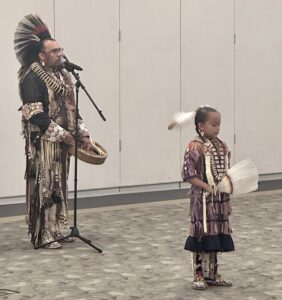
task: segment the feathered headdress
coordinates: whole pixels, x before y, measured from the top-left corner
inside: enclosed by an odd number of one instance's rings
[[[47,26],[41,19],[39,16],[30,14],[24,17],[19,23],[16,29],[14,40],[14,48],[17,58],[23,67],[25,68],[32,64],[37,58],[39,52],[42,45],[41,42],[46,39],[51,39],[51,36]]]

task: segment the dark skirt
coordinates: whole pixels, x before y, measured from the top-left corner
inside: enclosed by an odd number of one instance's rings
[[[189,236],[186,241],[184,249],[187,250],[194,252],[225,252],[234,251],[234,244],[231,235],[221,234],[217,235],[205,235],[199,240],[197,237]]]

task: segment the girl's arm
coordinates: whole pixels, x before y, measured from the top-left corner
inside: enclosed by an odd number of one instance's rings
[[[189,179],[186,180],[189,182],[189,183],[195,186],[199,187],[203,189],[207,192],[209,193],[213,192],[212,186],[211,186],[202,180],[198,177],[193,177]]]

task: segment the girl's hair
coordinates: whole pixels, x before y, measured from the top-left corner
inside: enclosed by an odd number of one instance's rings
[[[198,128],[199,123],[205,123],[207,121],[208,117],[208,113],[211,112],[217,112],[217,110],[216,109],[209,106],[200,106],[196,111],[195,119],[195,123],[196,131],[201,138],[202,138],[201,134],[200,133],[199,126]]]

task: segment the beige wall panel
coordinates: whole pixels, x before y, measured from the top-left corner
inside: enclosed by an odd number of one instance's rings
[[[201,105],[207,104],[216,108],[221,112],[221,131],[219,137],[228,144],[229,149],[234,153],[233,141],[234,127],[234,45],[233,41],[234,25],[234,7],[233,0],[192,0],[181,2],[181,104],[183,111],[193,111]],[[194,123],[187,127],[182,129],[182,145],[181,149],[183,154],[187,143],[196,135]]]
[[[1,45],[0,58],[1,71],[0,80],[1,99],[0,104],[1,117],[0,120],[1,135],[0,160],[0,197],[22,195],[25,193],[25,185],[24,176],[25,166],[24,141],[21,135],[21,113],[17,111],[21,104],[21,101],[18,92],[18,87],[17,72],[20,66],[15,56],[13,42],[15,29],[19,21],[26,15],[30,13],[38,14],[47,24],[52,34],[53,32],[53,1],[33,0],[11,0],[11,1],[1,1],[0,24]]]
[[[281,64],[282,56],[282,2],[278,0],[173,0],[47,0],[12,0],[4,3],[0,15],[0,27],[2,42],[0,61],[2,68],[0,84],[2,99],[0,103],[1,118],[0,177],[0,198],[25,194],[24,171],[25,167],[24,140],[20,135],[21,129],[20,114],[17,110],[21,104],[18,92],[17,72],[19,64],[15,57],[13,46],[14,31],[21,18],[28,13],[38,13],[47,24],[51,32],[65,48],[66,55],[74,62],[84,67],[81,79],[107,118],[106,123],[102,120],[82,90],[80,92],[80,111],[93,137],[109,151],[109,157],[104,165],[94,166],[79,162],[79,190],[135,186],[179,182],[185,144],[196,135],[193,124],[180,130],[168,131],[166,126],[174,112],[179,110],[190,111],[203,104],[215,106],[222,114],[222,128],[220,137],[228,143],[236,162],[251,156],[258,166],[261,174],[282,173],[281,142],[278,131],[282,126],[281,116],[282,106]],[[70,173],[70,191],[73,187],[73,166]],[[233,41],[234,27],[234,15],[237,40],[235,46]],[[121,30],[121,42],[117,41],[119,26]],[[233,140],[234,131],[237,135],[234,149]],[[120,138],[122,151],[118,151]]]
[[[106,123],[101,119],[96,110],[82,89],[80,89],[79,98],[79,102],[80,112],[84,119],[94,140],[96,140],[106,148],[109,155],[104,165],[97,166],[79,162],[78,176],[79,180],[78,185],[78,189],[90,189],[114,187],[119,185],[119,44],[118,40],[119,20],[119,5],[118,1],[88,0],[81,1],[71,0],[56,0],[55,5],[55,25],[56,37],[65,49],[65,53],[71,61],[83,66],[84,70],[80,73],[81,79],[88,91],[104,114],[107,120]],[[70,190],[72,187],[73,169],[71,168],[69,184]]]
[[[236,108],[235,112],[236,120],[236,134],[237,138],[236,147],[236,160],[241,160],[246,157],[252,157],[255,162],[258,166],[261,174],[282,172],[282,141],[280,137],[280,131],[282,127],[282,120],[281,116],[282,108],[282,86],[281,82],[282,74],[282,20],[281,16],[282,8],[282,1],[278,0],[236,0],[235,20],[237,37],[235,66],[236,74],[235,80],[236,84]]]
[[[180,12],[179,1],[169,0],[121,0],[120,17],[122,35],[121,48],[121,67],[120,71],[121,89],[121,139],[122,143],[121,160],[121,186],[172,182],[179,180],[179,132],[169,132],[167,128],[168,122],[172,114],[179,109],[180,99],[180,35]]]

